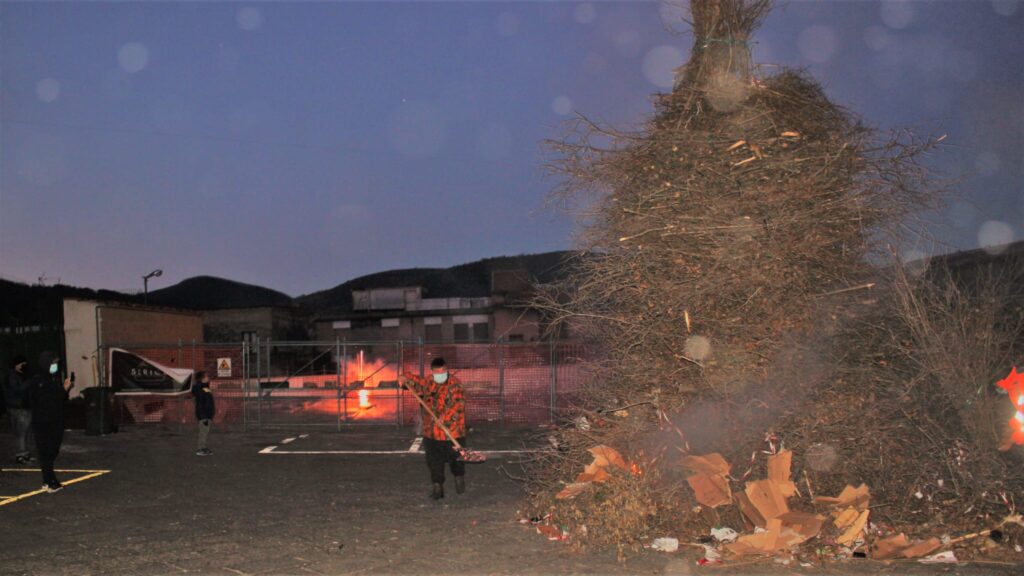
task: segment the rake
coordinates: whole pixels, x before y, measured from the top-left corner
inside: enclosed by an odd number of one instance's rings
[[[416,391],[406,385],[406,390],[410,392],[416,399],[433,420],[443,431],[453,444],[454,448],[458,455],[458,460],[468,463],[482,463],[486,461],[487,457],[483,453],[471,450],[461,445],[455,437],[434,412],[425,402]]]

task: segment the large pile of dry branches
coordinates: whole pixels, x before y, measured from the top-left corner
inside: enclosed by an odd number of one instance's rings
[[[794,70],[761,77],[752,68],[748,41],[770,8],[770,0],[692,0],[690,14],[695,39],[689,62],[679,70],[673,91],[656,96],[654,116],[634,132],[611,130],[579,117],[565,139],[550,144],[559,158],[552,166],[564,178],[555,196],[580,210],[582,253],[568,282],[545,289],[537,303],[557,325],[564,322],[599,350],[582,404],[558,437],[559,451],[532,467],[533,488],[543,502],[591,462],[587,449],[600,444],[616,448],[637,465],[632,476],[556,504],[556,512],[578,528],[586,524],[588,541],[629,546],[658,530],[704,529],[721,518],[693,518],[693,501],[677,466],[683,453],[721,452],[739,469],[762,464],[750,457],[771,433],[796,452],[795,471],[828,492],[850,481],[868,482],[875,491],[899,500],[892,521],[909,521],[910,497],[925,478],[886,478],[893,466],[925,472],[916,460],[930,453],[940,468],[962,448],[982,460],[981,447],[947,443],[950,436],[977,437],[971,409],[957,407],[935,413],[932,389],[956,395],[964,372],[990,379],[1014,336],[1003,334],[988,355],[953,376],[935,372],[928,332],[948,328],[907,316],[924,293],[909,277],[883,283],[876,278],[886,234],[934,198],[917,161],[935,141],[917,141],[910,134],[880,135],[831,102],[811,78]],[[947,418],[949,410],[960,416],[946,436],[937,436],[929,419]],[[961,490],[967,477],[947,478],[946,490]],[[809,451],[814,465],[804,462],[799,450]],[[998,465],[985,472],[989,477],[1006,469]]]

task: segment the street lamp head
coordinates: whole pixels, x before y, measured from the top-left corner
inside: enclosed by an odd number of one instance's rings
[[[148,274],[144,276],[143,275],[144,280],[148,280],[150,278],[154,277],[158,277],[162,275],[162,270],[160,269],[156,269]]]

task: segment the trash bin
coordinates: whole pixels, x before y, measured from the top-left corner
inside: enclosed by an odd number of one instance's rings
[[[114,397],[113,390],[108,387],[92,387],[83,389],[83,395],[85,399],[85,416],[86,422],[85,431],[86,435],[96,435],[109,434],[116,431],[114,420],[115,409],[113,401]]]

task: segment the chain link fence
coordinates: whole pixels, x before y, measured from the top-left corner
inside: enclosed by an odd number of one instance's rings
[[[444,357],[451,373],[461,381],[465,389],[468,424],[523,427],[554,423],[575,399],[583,379],[582,366],[586,351],[582,345],[568,342],[530,343],[427,344],[412,342],[281,342],[258,340],[233,344],[176,343],[139,346],[116,346],[163,366],[205,371],[209,375],[217,409],[214,424],[222,428],[245,430],[312,427],[333,428],[368,424],[416,427],[421,421],[420,407],[412,395],[398,387],[399,374],[427,375],[432,358]],[[162,392],[124,392],[115,393],[116,422],[120,425],[159,424],[183,428],[194,424],[194,404],[188,391]]]

